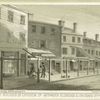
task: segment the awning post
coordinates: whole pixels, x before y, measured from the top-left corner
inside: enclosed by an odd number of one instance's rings
[[[95,75],[95,61],[91,62],[93,63],[93,71]]]
[[[60,72],[61,70],[61,78],[63,75],[63,58],[61,58],[61,67],[60,65],[61,69]]]
[[[39,58],[38,56],[37,63],[37,83],[41,82],[40,81],[40,72],[39,68],[40,64]]]
[[[97,74],[99,74],[99,70],[98,65],[100,64],[97,64]],[[99,63],[99,62],[98,61],[98,63]]]
[[[51,61],[49,57],[49,83],[51,80]]]
[[[88,61],[87,72],[87,76],[89,73],[90,61]]]
[[[67,60],[66,63],[66,78],[68,78],[68,72],[69,64],[69,60]]]
[[[79,74],[80,66],[80,61],[78,60],[77,62],[78,66],[77,71],[77,75],[79,78]]]

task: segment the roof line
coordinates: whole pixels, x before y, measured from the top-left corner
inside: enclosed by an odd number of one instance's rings
[[[9,8],[11,8],[15,10],[17,10],[24,13],[28,14],[28,12],[26,12],[19,8],[13,5],[7,4],[3,4],[0,6],[5,6]]]

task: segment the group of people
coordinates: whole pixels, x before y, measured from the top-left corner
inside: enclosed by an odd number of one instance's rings
[[[31,63],[31,66],[29,71],[28,72],[28,76],[31,77],[36,77],[37,75],[37,73],[38,72],[40,77],[43,78],[47,77],[46,76],[46,68],[44,63],[43,61],[40,65],[40,67],[39,67],[37,72],[36,71],[34,64],[35,63]]]

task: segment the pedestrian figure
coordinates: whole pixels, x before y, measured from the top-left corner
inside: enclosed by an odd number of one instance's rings
[[[31,63],[31,65],[29,73],[29,77],[33,77],[31,76],[35,77],[36,76],[35,71],[34,63]]]
[[[45,75],[46,69],[44,64],[43,61],[41,67],[40,65],[41,71],[41,77],[45,78],[46,74]]]

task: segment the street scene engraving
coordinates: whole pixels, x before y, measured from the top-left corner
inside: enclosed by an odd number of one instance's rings
[[[100,26],[99,21],[100,21],[99,17],[99,13],[95,12],[95,10],[99,10],[100,6],[94,7],[96,6],[86,6],[80,7],[82,6],[60,5],[14,5],[2,4],[0,7],[0,89],[9,90],[66,90],[99,90],[100,88],[99,81],[100,83],[100,41],[99,36]]]

